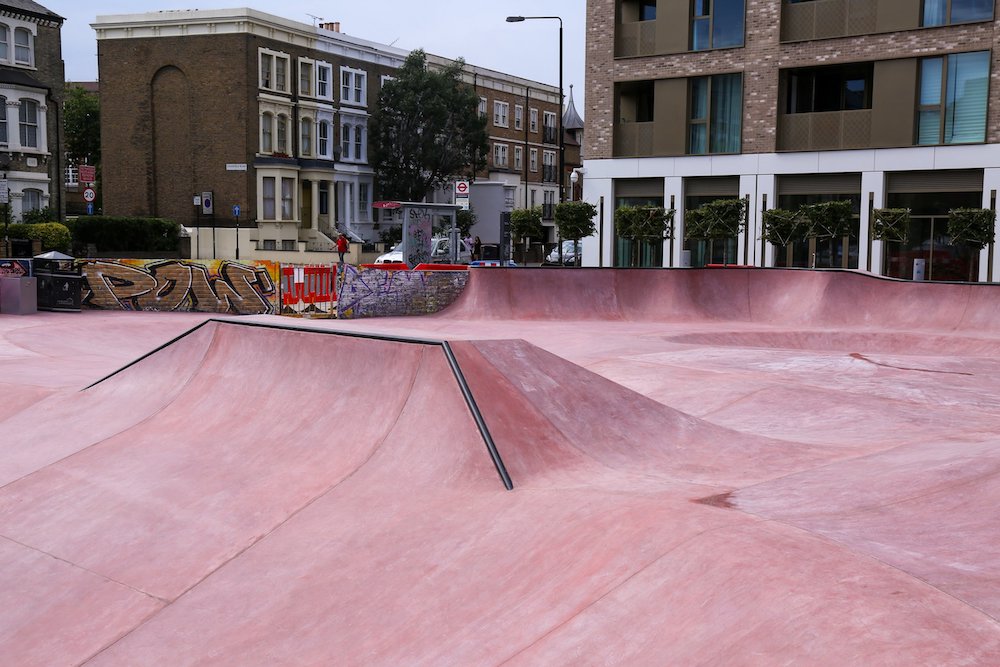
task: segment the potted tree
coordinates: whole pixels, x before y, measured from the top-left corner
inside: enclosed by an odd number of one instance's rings
[[[560,239],[570,240],[574,242],[575,265],[580,266],[580,255],[578,245],[580,239],[591,236],[597,231],[593,220],[597,213],[597,209],[593,204],[583,201],[569,201],[556,204],[554,216]]]
[[[991,248],[989,268],[992,269],[992,244],[994,240],[996,213],[993,209],[971,208],[958,208],[949,210],[948,233],[953,245],[965,245],[976,251],[980,251],[989,244]],[[970,262],[968,281],[972,281],[974,264]],[[987,278],[991,281],[991,269]]]
[[[807,237],[819,240],[828,239],[831,245],[831,258],[835,256],[835,244],[845,236],[851,235],[852,227],[851,221],[853,214],[851,201],[842,200],[803,205],[799,209],[799,214],[808,225]],[[815,257],[813,259],[811,268],[815,268]]]
[[[523,248],[522,263],[527,263],[530,242],[530,238],[542,238],[543,234],[542,215],[542,208],[538,206],[529,208],[514,209],[511,213],[511,229],[512,242],[523,241]]]
[[[799,210],[794,211],[786,209],[775,208],[763,212],[763,222],[762,239],[780,248],[787,249],[791,244],[808,239],[809,223],[801,214]]]
[[[672,238],[673,228],[674,209],[669,210],[656,206],[622,206],[615,211],[615,223],[617,235],[622,238],[632,240],[631,249],[630,264],[633,268],[639,265],[640,243],[650,243],[661,242],[665,239]]]
[[[910,219],[910,209],[901,208],[872,209],[871,232],[871,240],[878,240],[885,243],[894,242],[901,244],[907,242]],[[887,253],[883,253],[883,268],[887,259]],[[871,255],[871,244],[869,244],[869,263]]]
[[[746,202],[742,199],[719,199],[707,203],[686,213],[684,218],[685,226],[685,238],[691,240],[707,240],[711,245],[717,240],[727,240],[738,236],[746,226]],[[723,263],[728,265],[728,248],[723,254]]]

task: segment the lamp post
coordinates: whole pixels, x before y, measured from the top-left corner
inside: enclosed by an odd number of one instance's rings
[[[526,20],[557,20],[559,24],[559,90],[560,96],[559,100],[558,123],[559,169],[559,202],[565,201],[565,193],[564,189],[565,171],[564,138],[562,118],[564,101],[563,96],[563,22],[560,16],[507,16],[506,21],[511,23],[522,22]]]

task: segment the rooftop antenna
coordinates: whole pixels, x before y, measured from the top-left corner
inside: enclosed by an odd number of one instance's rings
[[[307,13],[307,15],[311,17],[313,20],[313,27],[316,27],[318,22],[323,20],[323,18],[318,16]]]

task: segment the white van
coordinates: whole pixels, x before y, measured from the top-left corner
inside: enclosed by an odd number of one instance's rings
[[[431,263],[451,263],[450,245],[448,237],[433,237],[431,244]],[[380,256],[375,260],[375,264],[390,263],[399,263],[404,261],[402,254],[402,242],[400,242],[387,253]],[[457,263],[468,264],[471,260],[471,249],[463,238],[458,241],[460,246]]]

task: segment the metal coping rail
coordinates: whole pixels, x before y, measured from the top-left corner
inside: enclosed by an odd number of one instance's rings
[[[366,332],[342,331],[300,326],[258,322],[242,322],[229,319],[209,318],[85,387],[80,391],[85,391],[109,379],[134,365],[184,338],[210,323],[214,323],[322,334],[408,344],[440,346],[479,431],[501,480],[507,490],[513,490],[513,484],[483,416],[456,357],[448,342],[444,340]]]

